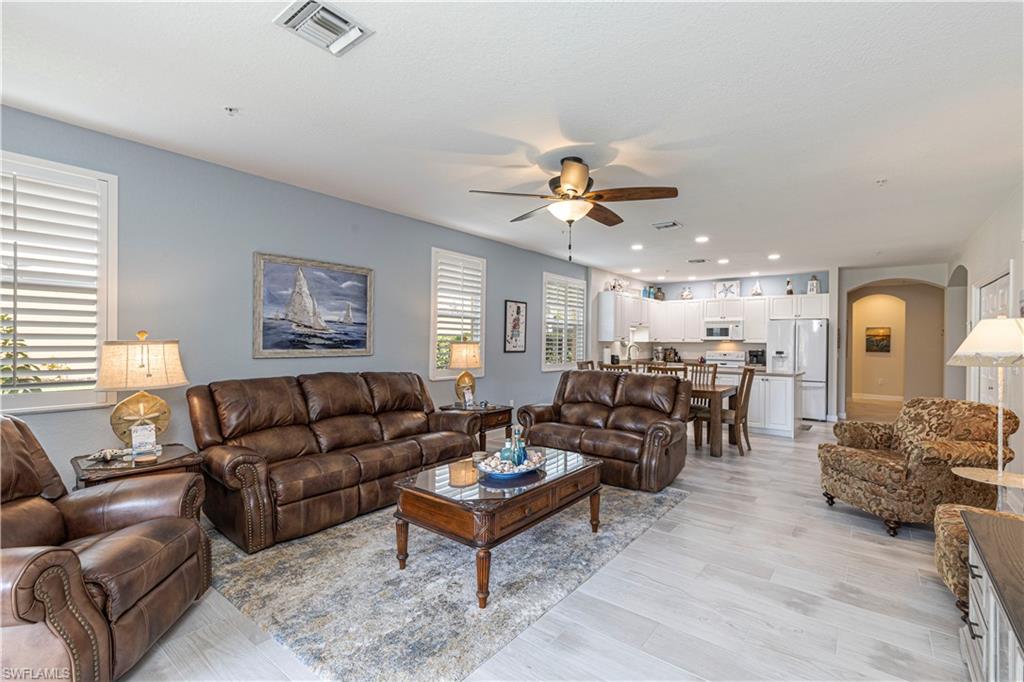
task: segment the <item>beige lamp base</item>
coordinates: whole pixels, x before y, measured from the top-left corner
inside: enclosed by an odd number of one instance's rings
[[[110,417],[111,426],[118,439],[127,446],[131,446],[131,431],[132,427],[143,424],[153,424],[158,435],[166,430],[170,421],[171,410],[167,402],[161,398],[144,391],[140,391],[117,403]]]
[[[465,402],[465,393],[468,388],[471,392],[475,401],[476,399],[476,383],[475,378],[468,370],[464,370],[457,378],[455,384],[455,393],[459,402]]]

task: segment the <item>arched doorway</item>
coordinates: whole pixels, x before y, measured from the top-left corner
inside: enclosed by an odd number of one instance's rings
[[[969,311],[968,288],[968,270],[962,265],[958,265],[952,272],[948,281],[945,297],[945,333],[944,358],[948,359],[965,339],[968,329]],[[967,399],[967,367],[946,367],[944,371],[943,395],[948,398]]]

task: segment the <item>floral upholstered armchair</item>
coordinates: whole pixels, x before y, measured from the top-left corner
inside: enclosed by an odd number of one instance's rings
[[[834,433],[839,442],[818,444],[823,494],[830,506],[838,499],[880,517],[891,536],[895,536],[902,523],[932,523],[936,507],[944,502],[993,509],[997,492],[994,486],[967,480],[952,473],[951,468],[961,466],[995,468],[997,458],[997,415],[995,406],[973,402],[940,398],[916,398],[904,403],[894,424],[842,422],[835,425]],[[1019,419],[1012,411],[1004,410],[1004,434],[1007,438],[1018,429]],[[1004,462],[1010,462],[1014,453],[1004,445]]]

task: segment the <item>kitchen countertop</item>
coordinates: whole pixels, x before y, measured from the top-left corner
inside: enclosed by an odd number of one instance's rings
[[[804,375],[806,372],[780,372],[768,371],[765,366],[755,366],[757,375],[777,377],[786,377],[793,378]],[[720,375],[729,375],[738,376],[742,374],[742,368],[725,367],[719,366],[717,373]],[[670,367],[678,367],[683,366],[683,363],[666,363]]]

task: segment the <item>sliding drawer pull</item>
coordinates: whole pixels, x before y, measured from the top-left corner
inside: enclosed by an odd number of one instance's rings
[[[968,563],[969,575],[971,579],[982,579],[984,576],[980,573],[975,572],[979,567],[975,565]]]
[[[984,635],[977,634],[973,628],[979,625],[968,619],[967,622],[967,626],[972,640],[982,639]]]

